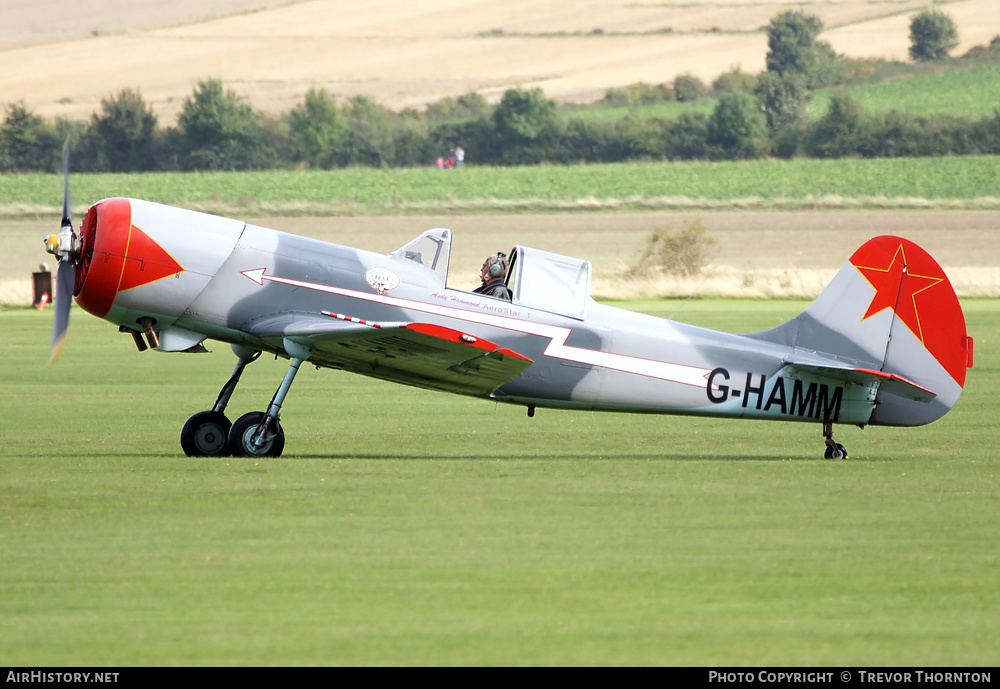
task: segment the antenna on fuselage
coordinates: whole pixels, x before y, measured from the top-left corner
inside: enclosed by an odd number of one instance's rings
[[[666,320],[673,320],[675,315],[696,295],[707,281],[711,275],[705,275],[695,288],[674,311]]]

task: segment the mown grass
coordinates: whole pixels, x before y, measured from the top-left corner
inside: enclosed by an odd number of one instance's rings
[[[129,196],[222,213],[251,213],[255,215],[377,214],[438,211],[457,212],[510,212],[530,210],[578,211],[640,209],[757,208],[995,208],[999,204],[996,183],[1000,173],[1000,156],[972,156],[968,157],[720,162],[626,163],[587,166],[470,167],[445,172],[432,168],[410,169],[347,169],[328,171],[285,171],[194,173],[82,174],[72,177],[72,196],[79,214],[97,199],[113,196]],[[14,217],[58,215],[62,200],[62,181],[59,175],[0,175],[0,215]]]
[[[7,665],[544,665],[995,665],[1000,599],[996,585],[1000,470],[993,391],[1000,385],[1000,310],[996,301],[970,301],[965,306],[979,356],[957,409],[936,424],[916,429],[837,429],[853,456],[848,462],[823,462],[820,430],[809,425],[542,411],[529,420],[522,409],[416,390],[331,372],[302,370],[282,413],[289,444],[280,460],[187,459],[176,441],[184,418],[211,403],[235,361],[225,346],[208,355],[139,354],[113,327],[75,310],[68,349],[54,366],[45,366],[51,311],[0,312],[0,383],[9,403],[0,421],[0,663]],[[736,330],[764,328],[797,313],[803,303],[707,300],[684,303],[679,320]],[[249,368],[229,410],[234,415],[265,405],[286,366],[264,359]],[[667,316],[681,304],[655,301],[627,305]]]

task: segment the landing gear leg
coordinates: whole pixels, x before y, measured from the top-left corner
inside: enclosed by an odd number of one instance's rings
[[[239,360],[230,378],[220,391],[213,409],[196,413],[187,420],[181,431],[181,447],[188,457],[202,456],[220,457],[231,455],[228,440],[228,436],[232,423],[223,413],[237,385],[246,365],[260,357],[262,352],[233,347],[238,356]]]
[[[823,425],[823,434],[825,439],[826,447],[824,455],[825,459],[841,460],[849,458],[847,450],[842,444],[836,443],[833,439],[833,422],[826,421]]]
[[[279,422],[280,409],[302,362],[311,355],[312,350],[287,339],[283,343],[285,351],[293,357],[289,369],[271,401],[266,412],[251,412],[243,415],[233,423],[228,435],[228,445],[235,456],[259,456],[277,457],[281,455],[285,443],[284,434]]]

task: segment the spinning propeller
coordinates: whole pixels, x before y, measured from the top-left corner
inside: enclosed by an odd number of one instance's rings
[[[65,343],[67,333],[70,310],[76,277],[76,264],[81,254],[81,243],[72,226],[72,216],[70,204],[69,179],[69,137],[67,137],[62,150],[62,164],[64,180],[64,190],[61,227],[59,233],[45,238],[46,250],[57,258],[59,262],[56,279],[56,286],[54,307],[55,313],[52,342],[50,352],[50,364],[58,357]]]

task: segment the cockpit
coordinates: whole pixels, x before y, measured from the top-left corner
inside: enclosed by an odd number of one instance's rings
[[[517,245],[509,252],[509,264],[505,281],[512,294],[512,303],[522,306],[582,320],[586,313],[592,269],[589,261]],[[436,228],[426,232],[392,253],[392,255],[418,263],[434,274],[442,287],[446,287],[451,244],[451,231],[444,228]]]

